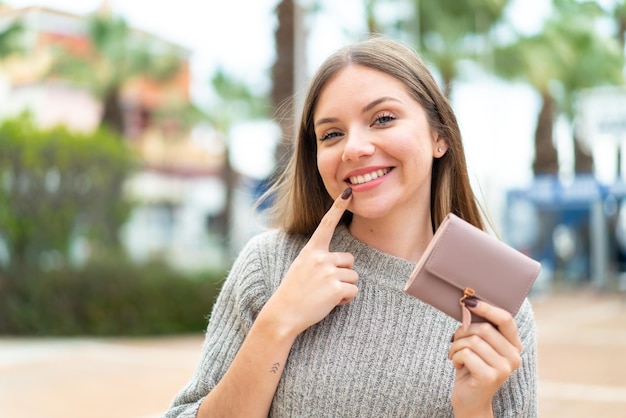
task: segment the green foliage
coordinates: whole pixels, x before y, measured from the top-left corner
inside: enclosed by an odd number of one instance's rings
[[[464,61],[486,61],[490,51],[490,35],[503,20],[505,11],[511,0],[441,0],[437,1],[409,0],[407,3],[412,5],[412,11],[401,16],[395,24],[384,27],[376,23],[369,23],[368,26],[381,28],[383,32],[405,39],[413,43],[427,62],[432,65],[441,78],[441,84],[447,97],[451,96],[454,82],[463,75],[460,65]],[[369,10],[368,19],[376,19],[375,10],[376,0],[368,0]]]
[[[103,129],[91,134],[73,133],[62,127],[46,130],[38,129],[26,115],[0,124],[0,237],[10,252],[8,263],[0,271],[0,334],[28,335],[137,335],[196,332],[206,327],[206,317],[218,292],[223,272],[206,273],[199,277],[189,277],[160,264],[135,265],[122,256],[116,233],[129,215],[130,203],[122,199],[123,183],[134,166],[134,160],[121,138]],[[70,247],[78,236],[87,240],[92,254],[84,268],[78,268],[72,262]]]
[[[597,26],[605,17],[600,7],[594,2],[580,2],[572,0],[554,0],[555,8],[540,33],[520,37],[513,43],[495,48],[494,53],[495,70],[501,77],[512,80],[523,80],[543,95],[550,95],[559,104],[560,110],[571,119],[574,115],[573,103],[576,92],[586,88],[604,85],[618,85],[623,83],[624,54],[617,40],[609,35],[597,30]],[[554,92],[554,85],[562,92],[558,98]]]
[[[206,328],[207,319],[225,273],[221,272],[206,273],[193,277],[184,276],[162,265],[157,264],[140,266],[119,262],[91,264],[80,270],[63,269],[44,273],[32,272],[19,276],[0,273],[0,335],[74,336],[83,335],[104,336],[125,335],[129,336],[201,332]]]
[[[168,121],[175,121],[178,125],[187,129],[191,129],[199,123],[207,121],[209,118],[206,112],[191,102],[184,102],[173,100],[171,100],[164,106],[155,110],[152,116],[152,120],[160,126],[167,125]]]
[[[59,76],[90,89],[97,97],[104,98],[112,90],[118,90],[127,82],[136,77],[143,76],[161,81],[170,79],[180,70],[180,59],[173,48],[165,49],[162,45],[157,51],[148,38],[132,30],[124,19],[112,16],[93,15],[87,22],[87,32],[91,45],[87,52],[80,54],[60,48],[54,49],[55,57],[52,63],[50,71],[51,75]]]
[[[212,88],[216,94],[216,100],[209,108],[207,112],[208,120],[219,132],[227,132],[238,121],[265,118],[271,114],[271,107],[268,97],[262,93],[257,93],[242,81],[230,75],[223,68],[218,68],[211,78],[210,83]]]
[[[123,18],[97,14],[88,19],[87,32],[91,46],[82,55],[62,48],[53,49],[54,54],[49,72],[51,76],[61,78],[88,89],[101,100],[103,107],[101,125],[109,127],[119,134],[124,134],[124,119],[120,101],[123,88],[130,81],[143,77],[157,81],[165,81],[174,77],[181,67],[181,57],[173,46],[153,39],[140,32],[132,30]]]
[[[452,34],[456,37],[466,37],[473,34],[486,33],[491,29],[493,24],[502,18],[505,9],[510,0],[440,0],[436,1],[417,1],[415,6],[419,7],[420,26],[422,33],[432,35],[438,34],[443,37],[448,37]],[[447,30],[441,34],[442,28]]]
[[[19,44],[20,37],[23,31],[23,26],[19,23],[11,23],[8,27],[0,28],[0,58],[6,57],[16,52],[21,52],[21,48]]]
[[[46,256],[52,257],[64,265],[70,261],[70,245],[76,237],[88,238],[95,248],[118,248],[117,231],[127,218],[131,206],[121,198],[123,183],[135,163],[121,138],[105,130],[99,130],[91,134],[73,133],[62,127],[45,130],[38,129],[27,115],[13,120],[7,120],[0,124],[0,229],[0,236],[8,248],[10,257],[8,270],[21,270],[25,268],[45,268]]]

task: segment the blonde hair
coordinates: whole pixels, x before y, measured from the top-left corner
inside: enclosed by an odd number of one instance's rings
[[[445,156],[434,160],[432,171],[431,194],[431,213],[434,232],[448,213],[452,212],[481,229],[485,229],[479,206],[470,184],[460,130],[454,112],[422,59],[412,50],[399,42],[377,36],[360,42],[341,48],[324,61],[310,82],[303,106],[298,134],[293,153],[284,171],[266,194],[274,201],[268,216],[272,225],[283,229],[289,233],[309,235],[316,229],[321,219],[334,201],[326,190],[317,168],[317,144],[314,130],[313,117],[319,96],[326,85],[340,70],[350,65],[359,65],[375,69],[390,75],[401,81],[415,100],[425,109],[430,126],[447,145]],[[347,224],[351,221],[352,215],[348,210],[341,222]]]

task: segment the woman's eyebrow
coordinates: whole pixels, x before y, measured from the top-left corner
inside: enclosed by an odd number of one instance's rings
[[[373,101],[364,107],[361,112],[365,113],[369,111],[378,105],[387,101],[392,101],[399,102],[401,101],[397,99],[392,97],[386,96],[384,96]]]
[[[400,103],[400,100],[389,96],[385,96],[380,98],[376,99],[365,106],[361,111],[361,113],[365,113],[369,111],[380,104],[388,101],[392,101]],[[328,123],[334,123],[338,121],[338,118],[330,117],[322,118],[314,122],[314,127]]]
[[[322,118],[318,120],[314,123],[315,128],[316,127],[323,124],[330,123],[334,123],[338,121],[338,119],[336,118],[329,117],[327,118]]]

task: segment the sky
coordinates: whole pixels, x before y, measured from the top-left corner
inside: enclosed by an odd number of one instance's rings
[[[214,68],[219,65],[253,85],[268,85],[267,70],[274,60],[273,41],[273,32],[276,22],[272,11],[279,0],[231,0],[223,2],[189,0],[165,1],[143,0],[108,0],[115,14],[121,15],[133,26],[147,31],[190,49],[192,53],[192,68],[197,82],[206,84]],[[360,0],[344,0],[340,2],[325,0],[323,30],[312,30],[311,53],[319,59],[312,59],[311,66],[316,66],[320,60],[347,39],[344,33],[347,28],[356,28],[363,19],[360,14]],[[95,10],[102,4],[102,0],[3,0],[14,7],[37,6],[46,6],[78,14],[89,13]]]
[[[130,24],[188,48],[192,51],[191,63],[194,101],[201,104],[209,98],[210,92],[207,88],[212,71],[220,66],[253,86],[263,89],[269,86],[268,71],[274,59],[273,36],[275,21],[273,10],[278,0],[231,0],[223,2],[192,0],[163,1],[147,0],[110,0],[110,4],[115,13],[122,15]],[[487,205],[502,205],[503,189],[526,185],[532,177],[531,168],[533,153],[532,141],[540,99],[527,86],[501,82],[485,75],[458,82],[452,100],[464,138],[470,175]],[[321,12],[312,20],[307,21],[309,35],[307,67],[311,73],[329,53],[363,33],[363,12],[360,0],[324,0]],[[549,9],[549,0],[516,0],[509,14],[519,29],[528,34],[540,28],[542,19]],[[17,7],[40,5],[79,14],[92,12],[100,6],[103,0],[3,0],[8,4]],[[558,126],[556,142],[563,147],[561,158],[566,162],[571,160],[568,127]],[[254,162],[243,159],[241,167],[252,166]],[[610,164],[598,164],[608,171],[612,169]],[[249,137],[251,129],[239,129]]]

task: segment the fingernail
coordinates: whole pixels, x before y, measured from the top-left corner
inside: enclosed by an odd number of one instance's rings
[[[469,297],[471,298],[467,298],[462,302],[468,307],[473,308],[477,307],[479,302],[478,301],[477,299],[473,298]]]
[[[341,196],[342,199],[345,200],[346,200],[351,196],[352,192],[352,188],[348,187],[349,188],[345,189]]]

